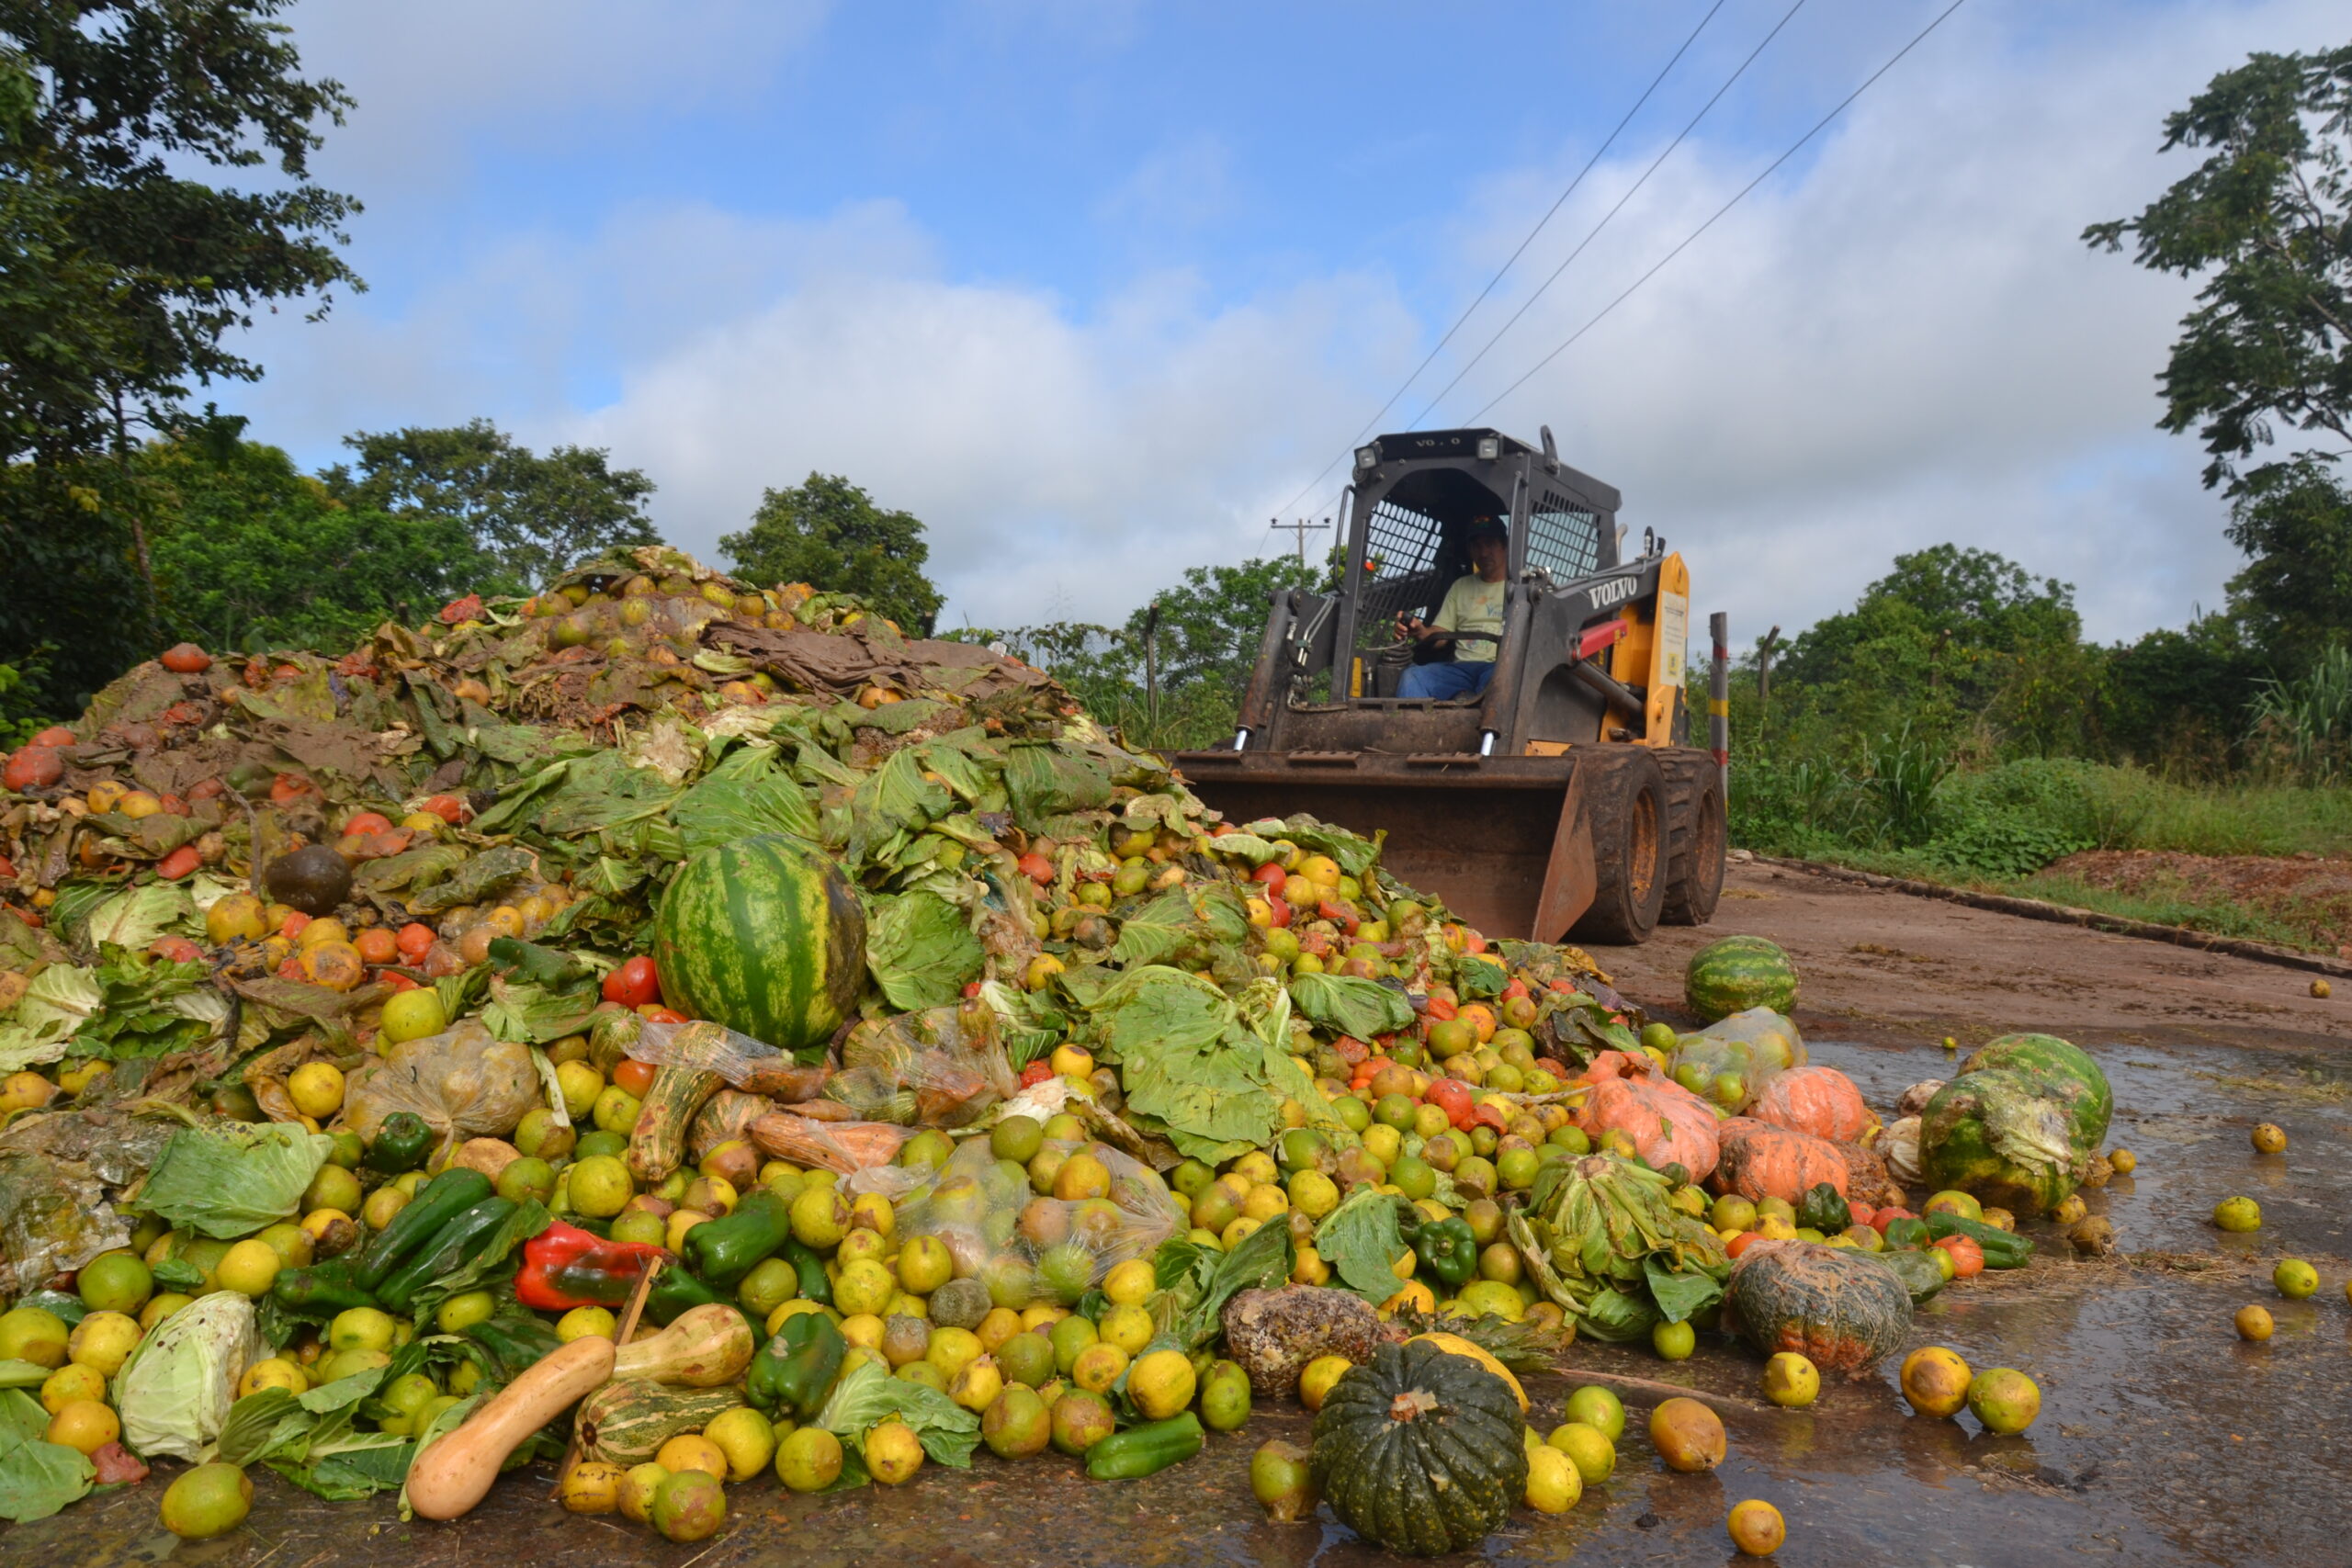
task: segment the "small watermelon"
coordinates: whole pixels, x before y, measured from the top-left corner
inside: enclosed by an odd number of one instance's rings
[[[1751,936],[1731,936],[1708,944],[1692,955],[1686,970],[1686,1000],[1690,1009],[1710,1022],[1752,1008],[1764,1007],[1784,1015],[1792,1010],[1799,991],[1796,969],[1785,951],[1769,940]]]
[[[704,850],[684,863],[662,896],[655,922],[654,954],[665,994],[680,1010],[807,1058],[819,1056],[854,1006],[865,978],[865,919],[856,892],[832,860],[788,837],[763,834]]]

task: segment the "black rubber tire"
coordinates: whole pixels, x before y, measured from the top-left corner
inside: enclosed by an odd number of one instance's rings
[[[1584,944],[1634,945],[1646,942],[1658,922],[1667,883],[1668,795],[1665,777],[1651,748],[1614,744],[1582,751],[1580,767],[1590,770],[1585,778],[1584,810],[1593,846],[1597,886],[1593,904],[1570,931],[1571,938]]]
[[[1661,750],[1658,759],[1668,789],[1668,869],[1660,920],[1668,925],[1701,926],[1710,922],[1720,899],[1724,875],[1727,827],[1721,772],[1708,752],[1690,750]]]

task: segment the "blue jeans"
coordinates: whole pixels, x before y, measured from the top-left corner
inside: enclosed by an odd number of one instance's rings
[[[1399,697],[1441,700],[1485,692],[1495,668],[1493,661],[1431,663],[1409,666],[1399,683]]]

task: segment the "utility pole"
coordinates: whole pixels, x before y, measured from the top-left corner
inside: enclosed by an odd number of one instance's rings
[[[1157,656],[1157,635],[1160,615],[1160,602],[1156,598],[1148,608],[1144,630],[1144,649],[1147,685],[1147,708],[1148,723],[1157,737],[1158,708]]]
[[[1775,624],[1759,642],[1758,649],[1758,734],[1760,739],[1768,730],[1770,669],[1773,656],[1781,642],[1781,628]]]
[[[1303,569],[1306,565],[1305,540],[1306,533],[1329,529],[1332,525],[1329,517],[1319,523],[1302,518],[1291,524],[1283,524],[1277,518],[1270,521],[1270,529],[1291,532],[1295,536],[1298,560]]]

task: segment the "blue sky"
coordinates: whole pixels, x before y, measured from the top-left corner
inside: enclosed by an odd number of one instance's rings
[[[704,555],[775,485],[837,471],[927,520],[950,624],[1116,618],[1186,567],[1266,551],[1276,508],[1330,509],[1314,477],[1430,350],[1713,3],[1223,6],[1027,0],[840,6],[811,0],[304,0],[290,17],[311,69],[343,79],[360,105],[318,160],[320,176],[365,200],[352,256],[371,287],[315,326],[281,313],[253,333],[267,378],[218,395],[307,463],[334,461],[344,433],[488,415],[530,442],[585,441],[652,475],[664,532]],[[1902,549],[1959,538],[2075,582],[2092,631],[2121,637],[2217,603],[2233,561],[2191,442],[2156,435],[2152,381],[2189,291],[2080,245],[2083,224],[2134,210],[2187,164],[2154,156],[2162,115],[2245,51],[2342,42],[2341,12],[2306,0],[2187,4],[1971,0],[1836,125],[1488,419],[1524,434],[1549,422],[1570,460],[1622,487],[1631,525],[1657,526],[1691,555],[1700,608],[1731,610],[1738,641],[1842,607]],[[1947,0],[1806,0],[1688,139],[1428,422],[1464,421],[1671,247],[1935,15]],[[1384,427],[1399,427],[1557,265],[1790,9],[1791,0],[1725,0],[1652,99]]]

